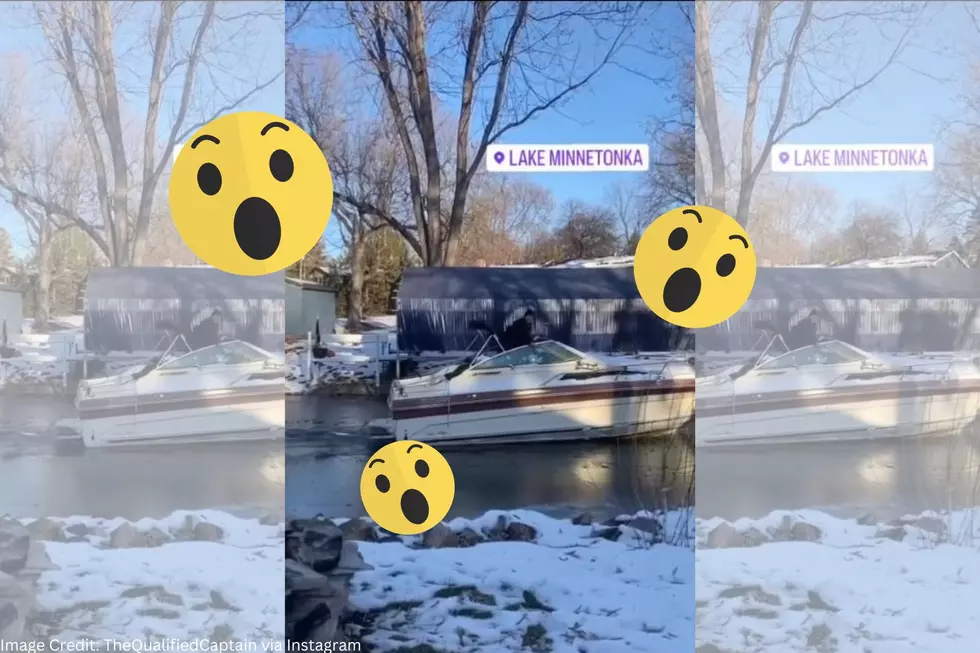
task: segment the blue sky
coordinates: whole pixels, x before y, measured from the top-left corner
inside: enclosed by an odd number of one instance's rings
[[[792,144],[903,143],[936,143],[943,122],[956,115],[957,98],[968,82],[967,60],[952,53],[950,47],[966,48],[980,44],[980,40],[961,3],[934,3],[916,29],[898,64],[892,66],[872,85],[842,107],[823,115],[810,124],[792,133],[782,142]],[[843,207],[855,200],[888,205],[903,188],[912,195],[928,191],[934,181],[933,173],[924,172],[892,173],[813,173],[801,176],[834,189]],[[899,30],[885,27],[884,33],[867,21],[851,39],[850,61],[863,61],[858,69],[863,76],[874,70],[894,45]],[[744,100],[744,74],[742,66],[747,65],[747,54],[733,68],[743,81],[737,87],[742,94],[729,95],[729,108],[741,107]],[[738,35],[726,30],[716,30],[712,50],[721,51]],[[767,116],[774,106],[770,103],[760,114],[758,136],[760,143],[769,124]],[[767,98],[774,103],[777,89],[766,89]],[[942,163],[944,153],[937,143],[936,158]],[[755,7],[746,3],[744,11]]]
[[[209,67],[209,74],[199,74],[196,91],[204,104],[215,101],[215,86],[220,87],[227,95],[234,95],[236,89],[252,85],[254,80],[267,80],[284,68],[284,25],[281,19],[281,2],[236,1],[219,3],[218,15],[225,17],[239,15],[245,12],[268,14],[253,18],[247,33],[241,33],[242,22],[220,23],[216,28],[216,42],[222,43],[221,50],[210,55],[217,65]],[[61,80],[47,61],[46,45],[39,28],[31,25],[31,8],[23,3],[1,3],[0,8],[0,73],[11,61],[26,67],[34,88],[24,89],[24,95],[36,102],[31,112],[37,118],[36,129],[43,129],[45,121],[58,122],[69,110],[74,111]],[[129,13],[130,19],[123,23],[126,28],[117,31],[115,45],[117,53],[126,52],[125,67],[120,66],[121,84],[127,85],[126,108],[139,126],[145,120],[146,86],[150,62],[146,48],[130,50],[134,40],[143,38],[149,10],[155,11],[155,5],[149,4]],[[284,81],[280,80],[251,97],[240,109],[265,111],[282,115],[285,98]],[[0,225],[10,232],[18,254],[23,254],[29,244],[20,216],[4,202],[0,202]],[[172,81],[165,92],[159,123],[160,134],[170,130],[180,92],[178,86],[184,81],[182,76]],[[195,114],[184,123],[189,126],[202,118]],[[233,33],[239,33],[238,42],[226,42]],[[187,35],[182,31],[179,39],[186,39]]]
[[[558,111],[544,112],[530,122],[507,133],[500,142],[506,144],[618,143],[647,143],[649,139],[647,127],[654,115],[663,115],[670,110],[670,90],[621,68],[609,66],[594,80],[589,88],[583,89]],[[636,177],[637,173],[525,173],[529,179],[551,190],[558,203],[572,199],[600,204],[613,184]],[[352,36],[344,31],[313,26],[295,30],[289,36],[291,44],[306,49],[332,51],[350,51]],[[647,75],[655,78],[674,73],[674,63],[662,60],[634,48],[623,52],[621,62],[624,67],[643,71]],[[693,41],[690,28],[680,22],[684,19],[674,6],[667,5],[657,17],[660,34],[675,32],[688,41],[693,56]],[[340,242],[335,233],[336,225],[330,224],[327,236],[328,242]],[[478,109],[474,114],[473,134],[481,128]]]

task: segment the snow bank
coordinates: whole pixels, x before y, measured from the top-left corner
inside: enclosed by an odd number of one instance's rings
[[[579,525],[525,510],[492,511],[475,520],[456,519],[446,525],[455,532],[489,533],[495,524],[516,522],[531,527],[536,536],[530,541],[483,541],[471,547],[419,548],[424,538],[403,538],[395,542],[359,542],[359,550],[372,569],[355,574],[351,602],[369,613],[371,624],[366,638],[379,652],[400,650],[513,652],[531,650],[558,653],[624,653],[693,650],[693,550],[689,547],[654,543],[649,534],[629,525],[649,514],[621,517],[615,541],[609,539],[609,522],[604,525]],[[681,514],[668,518],[667,531],[685,522]]]
[[[760,520],[741,520],[729,523],[718,520],[699,521],[696,563],[697,639],[698,650],[719,652],[752,651],[763,653],[808,650],[843,653],[973,653],[980,638],[980,622],[975,605],[980,579],[980,522],[971,510],[949,514],[925,513],[883,523],[869,517],[849,521],[816,511],[789,512],[776,512]]]
[[[269,524],[270,520],[244,519],[219,511],[181,512],[159,520],[146,519],[136,522],[79,517],[44,521],[44,546],[54,568],[41,573],[38,583],[38,635],[67,641],[113,639],[122,640],[207,639],[262,640],[281,641],[284,636],[284,611],[281,590],[284,574],[284,526]]]

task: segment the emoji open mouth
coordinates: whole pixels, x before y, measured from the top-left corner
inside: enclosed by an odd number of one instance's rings
[[[678,313],[688,310],[697,302],[701,289],[701,280],[697,271],[692,268],[681,268],[672,273],[666,282],[663,289],[663,298],[664,306],[671,312]]]
[[[265,260],[273,256],[279,248],[282,232],[281,224],[278,214],[270,203],[259,197],[250,197],[241,203],[235,213],[234,222],[234,231],[236,240],[243,253],[255,260]]]
[[[403,493],[400,503],[402,512],[406,519],[410,522],[417,525],[421,525],[428,519],[429,513],[429,507],[426,498],[420,491],[413,489],[409,489]]]

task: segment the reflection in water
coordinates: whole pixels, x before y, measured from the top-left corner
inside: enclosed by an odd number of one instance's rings
[[[166,516],[176,510],[222,508],[235,512],[280,511],[284,500],[284,457],[282,440],[273,441],[201,446],[160,447],[126,450],[87,450],[74,455],[56,455],[50,438],[38,424],[73,414],[71,406],[51,398],[9,398],[0,398],[3,424],[0,430],[0,512],[26,517],[84,515],[133,518]]]
[[[442,451],[453,469],[456,482],[456,496],[450,516],[472,516],[493,508],[535,507],[562,514],[587,507],[598,512],[630,512],[644,508],[686,505],[693,482],[693,458],[683,445],[668,446],[661,440],[622,442],[566,443],[457,449]],[[321,513],[339,518],[365,514],[358,495],[361,471],[373,450],[361,433],[361,425],[370,419],[388,415],[384,404],[372,400],[308,397],[291,399],[288,405],[286,506],[289,515],[307,516]]]
[[[697,452],[698,469],[697,512],[699,517],[760,517],[774,510],[787,509],[820,508],[852,514],[868,511],[882,517],[933,510],[947,510],[980,505],[980,439],[975,431],[969,429],[958,435],[818,444],[764,445],[725,449],[705,448]]]

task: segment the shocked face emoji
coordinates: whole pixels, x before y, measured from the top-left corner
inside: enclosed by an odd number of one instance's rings
[[[757,268],[755,251],[744,229],[733,218],[708,206],[689,206],[672,210],[660,216],[647,229],[639,241],[634,260],[634,274],[636,285],[646,305],[663,320],[675,325],[691,329],[711,327],[728,319],[744,305],[753,289]]]
[[[246,276],[268,274],[282,270],[299,260],[315,246],[326,227],[332,209],[333,189],[329,167],[318,145],[298,126],[275,115],[258,112],[240,112],[221,117],[204,126],[181,148],[173,167],[169,189],[171,215],[176,228],[186,245],[203,261],[226,272]]]
[[[453,503],[455,487],[454,476],[448,462],[437,450],[421,442],[406,440],[388,444],[371,457],[363,471],[360,482],[361,498],[368,515],[382,528],[399,535],[415,535],[429,530],[445,517]]]

